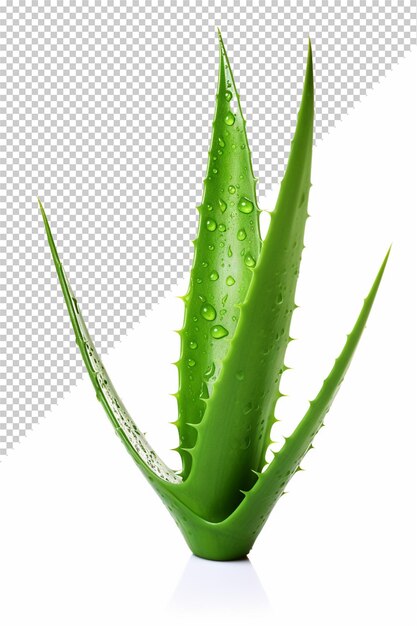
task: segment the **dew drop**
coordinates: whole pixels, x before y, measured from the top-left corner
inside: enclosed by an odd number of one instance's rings
[[[283,300],[283,296],[282,292],[279,292],[277,299],[277,304],[282,304]]]
[[[232,276],[228,276],[226,280],[226,284],[229,286],[231,286],[235,284],[235,280]]]
[[[243,370],[239,370],[236,374],[236,376],[237,380],[242,381],[244,378],[244,374]]]
[[[201,278],[197,278],[196,280],[197,284],[201,284],[202,283],[202,279]]]
[[[228,188],[229,193],[233,195],[234,194],[236,193],[236,187],[234,185],[230,185]]]
[[[190,349],[195,350],[198,346],[197,342],[196,342],[192,340],[189,343],[189,345]]]
[[[255,259],[253,257],[250,253],[247,253],[245,256],[244,261],[246,266],[251,268],[254,267],[255,267],[256,263]]]
[[[237,239],[240,241],[242,241],[246,239],[247,235],[245,229],[240,229],[237,234]]]
[[[233,96],[232,92],[228,90],[225,93],[225,97],[228,102],[230,102]]]
[[[229,334],[227,330],[227,329],[220,325],[216,325],[211,328],[210,332],[212,337],[216,339],[220,339],[228,335]]]
[[[221,223],[220,225],[219,223],[219,230],[220,232],[224,232],[226,231],[226,227],[225,224]]]
[[[213,168],[212,171],[213,174],[217,174],[218,172],[219,171],[215,168]]]
[[[208,211],[212,211],[213,209],[212,205],[208,204],[207,207]]]
[[[230,111],[226,114],[225,121],[226,125],[231,126],[233,126],[235,122],[235,115]]]
[[[188,366],[190,367],[194,367],[196,365],[196,361],[193,359],[188,359]]]
[[[221,309],[219,312],[220,316],[222,316],[223,317],[226,313],[227,312],[226,309]]]
[[[225,212],[227,208],[227,204],[226,203],[223,199],[219,199],[218,204],[219,202],[219,207],[222,213],[224,213]]]
[[[215,246],[212,244],[209,244],[208,248],[211,252],[212,251],[215,249]]]
[[[228,256],[229,258],[232,257],[233,253],[230,245],[229,244],[228,251]]]
[[[219,277],[218,271],[214,270],[210,273],[210,280],[215,281],[217,281]]]
[[[205,303],[201,308],[201,314],[203,318],[209,321],[213,321],[216,317],[217,314],[215,308],[211,305],[207,303]]]
[[[204,373],[204,378],[205,376],[206,380],[210,379],[214,374],[215,370],[215,364],[213,363],[211,363],[207,368]]]
[[[217,225],[216,221],[212,219],[208,219],[206,222],[206,227],[208,231],[212,232],[216,230],[217,226]]]
[[[220,137],[218,138],[218,142],[220,146],[221,147],[225,147],[225,143],[223,139]]]
[[[254,206],[253,202],[246,197],[242,196],[239,201],[238,203],[238,207],[239,211],[245,214],[250,214],[253,210]]]

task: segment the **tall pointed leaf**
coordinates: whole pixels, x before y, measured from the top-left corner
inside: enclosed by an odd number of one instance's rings
[[[51,230],[42,203],[38,200],[50,248],[77,342],[84,362],[96,392],[97,398],[103,406],[118,434],[126,446],[131,455],[148,477],[157,478],[175,484],[181,483],[181,478],[169,468],[165,464],[156,454],[134,422],[116,391],[105,368],[100,359],[94,346],[83,319],[78,302],[73,292],[58,254]]]
[[[303,94],[295,133],[286,171],[268,231],[241,313],[236,332],[207,406],[204,418],[198,428],[198,437],[192,453],[192,468],[184,491],[190,494],[190,506],[212,521],[218,521],[229,515],[241,500],[241,490],[249,490],[255,478],[253,471],[262,468],[275,403],[279,393],[278,385],[284,364],[284,357],[289,338],[289,330],[301,257],[310,185],[314,107],[312,55],[309,47]],[[205,494],[196,501],[194,496],[196,492]]]
[[[200,423],[205,410],[207,399],[211,396],[213,385],[219,374],[222,362],[228,350],[235,331],[239,316],[237,305],[243,302],[252,277],[252,267],[257,261],[261,244],[259,232],[256,193],[256,180],[253,175],[250,152],[238,94],[230,65],[220,33],[219,34],[220,58],[216,108],[206,177],[204,183],[204,196],[199,210],[200,218],[188,293],[185,297],[185,314],[184,325],[181,331],[181,355],[178,363],[179,377],[179,391],[177,395],[179,415],[177,422],[180,438],[179,450],[183,461],[183,477],[186,478],[190,470],[191,460],[188,450],[194,446],[196,439],[196,431],[192,424]]]

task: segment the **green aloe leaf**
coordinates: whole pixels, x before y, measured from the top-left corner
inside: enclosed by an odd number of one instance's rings
[[[232,72],[222,39],[219,33],[220,58],[216,108],[202,204],[199,208],[200,218],[188,293],[185,297],[185,314],[184,325],[181,331],[181,355],[178,365],[179,376],[178,409],[179,450],[183,461],[183,477],[187,478],[191,465],[190,449],[195,445],[197,434],[193,425],[201,422],[206,406],[235,332],[239,316],[238,305],[244,301],[252,276],[252,268],[257,262],[261,245],[258,220],[259,211],[256,198],[256,180],[253,175],[250,152],[239,98]]]
[[[113,386],[92,342],[59,257],[43,207],[39,202],[49,244],[78,345],[98,398],[128,451],[168,508],[193,552],[202,557],[219,560],[237,559],[248,553],[273,507],[309,449],[343,380],[369,315],[388,260],[388,252],[354,327],[332,370],[302,420],[269,465],[265,468],[265,454],[268,448],[276,403],[280,396],[279,385],[283,371],[302,251],[310,183],[313,134],[314,100],[312,55],[309,45],[303,95],[287,167],[266,239],[261,247],[254,177],[239,99],[223,43],[220,36],[220,64],[217,103],[209,162],[189,290],[186,296],[184,326],[181,332],[181,355],[178,364],[180,384],[177,394],[179,413],[177,422],[180,438],[179,450],[183,463],[181,475],[165,465],[133,421]]]
[[[104,408],[121,439],[134,459],[147,476],[175,484],[181,482],[181,478],[174,472],[158,457],[134,422],[116,391],[90,337],[80,310],[79,304],[72,289],[58,254],[49,224],[41,201],[38,199],[39,206],[43,219],[48,241],[61,287],[70,317],[77,343],[87,370],[96,392],[97,398]]]
[[[222,370],[216,383],[203,420],[198,429],[198,438],[192,453],[192,468],[184,490],[190,494],[190,504],[203,515],[217,521],[230,514],[242,498],[241,491],[250,489],[256,479],[253,470],[260,471],[265,463],[265,452],[269,442],[270,429],[274,420],[274,407],[279,394],[279,383],[284,364],[284,358],[289,339],[289,331],[303,243],[310,183],[314,106],[312,55],[310,45],[302,100],[286,173],[281,185],[279,197],[272,215],[268,233],[245,300],[230,350],[222,364]]]

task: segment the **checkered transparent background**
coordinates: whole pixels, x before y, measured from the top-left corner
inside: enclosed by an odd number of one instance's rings
[[[316,95],[316,139],[320,139],[415,43],[415,2],[356,2],[334,3],[258,1],[256,8],[244,3],[214,0],[195,3],[161,0],[115,3],[68,2],[28,3],[12,0],[0,6],[0,98],[1,186],[0,209],[0,456],[6,453],[84,373],[52,264],[36,203],[36,193],[42,198],[67,270],[100,353],[104,354],[189,269],[192,257],[190,240],[195,234],[211,128],[217,75],[217,46],[215,25],[221,28],[232,63],[246,117],[260,196],[283,173],[301,91],[308,34],[312,38],[315,61]]]

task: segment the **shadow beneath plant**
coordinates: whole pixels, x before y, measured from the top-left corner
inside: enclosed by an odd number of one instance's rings
[[[166,610],[173,613],[182,614],[199,613],[214,614],[220,611],[222,615],[229,613],[235,614],[254,614],[273,615],[272,609],[267,596],[252,564],[248,558],[237,561],[229,561],[225,562],[205,560],[192,555],[188,561],[171,599],[166,606]]]

